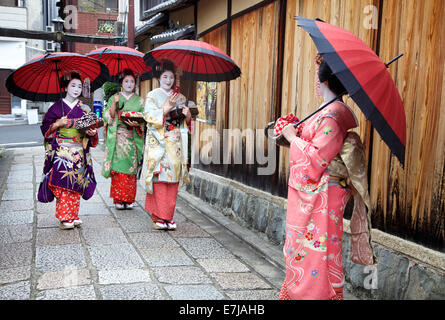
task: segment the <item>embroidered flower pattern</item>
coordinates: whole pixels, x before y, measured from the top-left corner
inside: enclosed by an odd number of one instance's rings
[[[315,269],[311,271],[311,274],[312,278],[317,278],[319,274],[318,270]]]

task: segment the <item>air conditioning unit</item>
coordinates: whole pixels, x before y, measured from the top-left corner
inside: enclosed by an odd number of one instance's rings
[[[54,52],[56,49],[56,43],[55,45],[54,41],[46,41],[45,43],[45,47],[46,51],[50,52]],[[49,32],[54,32],[54,26],[46,26],[46,31]]]
[[[55,47],[56,47],[54,41],[46,41],[46,45],[45,47],[46,51],[50,52],[54,52],[56,50]]]
[[[114,27],[115,32],[115,36],[121,36],[122,34],[124,25],[123,22],[119,21],[116,21],[115,24],[115,29]]]

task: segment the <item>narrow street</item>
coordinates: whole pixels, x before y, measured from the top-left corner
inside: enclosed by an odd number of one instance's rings
[[[283,269],[272,262],[225,227],[216,223],[194,208],[201,204],[192,205],[183,199],[188,195],[180,191],[175,216],[179,229],[171,232],[153,230],[149,214],[143,209],[145,197],[142,187],[138,186],[137,206],[131,210],[119,211],[115,209],[109,196],[110,181],[100,176],[104,148],[100,144],[93,152],[94,166],[98,185],[95,195],[88,201],[81,200],[80,217],[83,221],[82,227],[71,230],[60,230],[55,215],[55,201],[47,204],[37,202],[35,195],[40,181],[43,162],[43,147],[35,147],[6,149],[0,159],[0,300],[22,299],[41,300],[53,299],[76,300],[111,300],[171,300],[225,300],[236,299],[277,300],[284,275]],[[254,237],[259,246],[270,247],[266,242],[246,229],[246,237]],[[272,249],[276,255],[280,254],[278,247]]]

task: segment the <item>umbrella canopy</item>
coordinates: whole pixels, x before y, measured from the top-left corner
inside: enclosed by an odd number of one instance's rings
[[[141,75],[146,72],[150,72],[151,68],[145,64],[143,57],[145,57],[143,53],[137,50],[128,47],[120,46],[106,46],[93,50],[86,55],[90,57],[96,59],[105,64],[108,68],[111,76],[118,76],[123,70],[128,69],[132,70],[137,77]]]
[[[81,76],[83,82],[87,77],[90,82],[91,91],[98,89],[109,77],[108,69],[105,65],[98,61],[81,54],[66,52],[56,52],[39,56],[32,59],[9,75],[6,81],[6,87],[10,93],[21,98],[33,101],[57,101],[61,96],[60,80],[63,76],[72,72],[78,72]]]
[[[182,78],[197,81],[216,82],[233,80],[240,76],[241,72],[240,69],[231,58],[218,48],[202,41],[192,40],[178,40],[169,42],[154,49],[145,54],[144,59],[147,64],[153,68],[155,67],[157,63],[163,59],[169,59],[178,67],[179,65],[182,69]]]
[[[387,68],[390,62],[386,64],[359,38],[350,32],[343,29],[318,20],[313,20],[297,17],[298,25],[308,32],[315,44],[319,53],[346,89],[351,97],[370,121],[385,142],[403,165],[404,161],[406,138],[406,120],[404,107],[398,91]]]

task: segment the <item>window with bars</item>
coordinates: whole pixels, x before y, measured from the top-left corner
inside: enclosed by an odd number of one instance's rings
[[[98,20],[98,32],[103,33],[114,33],[115,29],[115,21],[111,20]]]
[[[79,11],[82,12],[101,13],[118,14],[118,0],[79,0],[78,5]]]

